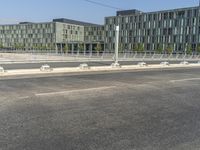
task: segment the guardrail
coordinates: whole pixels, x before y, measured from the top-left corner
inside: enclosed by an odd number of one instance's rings
[[[76,61],[79,60],[98,61],[113,61],[116,54],[112,53],[64,53],[39,53],[41,52],[33,53],[6,53],[6,51],[0,51],[0,61],[11,60],[13,61],[18,60],[27,60],[31,61],[44,60],[54,60],[58,61],[61,60],[63,61],[68,60],[72,60]],[[136,52],[131,52],[127,53],[119,53],[119,61],[200,61],[200,55],[198,54],[190,54],[192,55],[187,54],[183,54],[179,53],[175,54],[160,54],[149,52],[140,53]]]

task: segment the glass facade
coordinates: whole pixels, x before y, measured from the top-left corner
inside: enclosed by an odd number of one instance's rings
[[[0,42],[3,47],[8,48],[27,48],[46,47],[52,47],[56,40],[56,36],[55,31],[56,33],[56,28],[55,23],[41,23],[37,24],[33,23],[21,23],[23,24],[11,25],[1,25],[0,28]]]
[[[113,52],[115,48],[115,29],[118,24],[120,28],[120,35],[119,39],[120,45],[126,51],[132,51],[136,45],[142,45],[145,51],[155,51],[159,48],[166,49],[170,45],[174,52],[185,52],[188,45],[190,45],[195,52],[200,45],[200,7],[190,7],[186,8],[145,13],[138,10],[130,10],[118,11],[116,16],[106,17],[104,25],[99,25],[93,24],[72,20],[62,18],[60,19],[55,19],[51,22],[47,23],[30,23],[26,22],[15,25],[0,25],[0,45],[6,48],[21,47],[31,49],[35,47],[53,47],[62,49],[67,44],[78,44],[82,43],[88,44],[94,44],[101,43],[107,52]],[[85,47],[91,47],[90,45],[86,45]]]
[[[138,12],[126,15],[120,15],[112,17],[105,17],[105,46],[107,50],[114,51],[115,33],[115,29],[118,24],[120,27],[120,42],[126,50],[132,50],[135,44],[143,44],[146,51],[154,51],[160,46],[162,46],[163,50],[169,45],[173,46],[173,51],[185,51],[186,47],[190,44],[195,51],[200,42],[200,16],[199,7],[193,7],[191,8],[187,8],[171,10],[162,11],[145,13],[141,12]]]
[[[85,37],[84,41],[87,42],[104,42],[104,26],[100,26],[101,25],[97,26],[86,26],[84,30],[85,30],[84,34],[85,33],[84,37]]]

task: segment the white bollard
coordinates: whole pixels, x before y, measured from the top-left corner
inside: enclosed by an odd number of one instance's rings
[[[43,72],[47,71],[48,72],[53,70],[48,64],[44,64],[46,65],[43,65],[40,67],[40,71],[45,71]]]
[[[89,69],[91,68],[87,65],[89,64],[84,63],[79,65],[79,69]]]
[[[189,65],[189,62],[185,61],[180,62],[181,65]]]
[[[4,73],[5,71],[3,67],[1,65],[0,67],[0,73]]]
[[[145,62],[139,62],[137,65],[141,67],[147,66],[147,63]]]
[[[164,61],[166,62],[161,62],[160,65],[165,66],[169,66],[170,64],[171,63]]]
[[[121,65],[118,63],[112,63],[111,66],[113,68],[121,68]]]

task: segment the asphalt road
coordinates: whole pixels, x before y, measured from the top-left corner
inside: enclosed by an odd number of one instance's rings
[[[64,75],[48,77],[32,77],[20,79],[0,79],[0,149],[3,150],[100,150],[200,150],[200,69],[190,69],[177,69],[150,71],[142,71],[138,72],[134,71],[115,73],[111,72],[107,73],[100,73],[69,75]]]
[[[45,63],[45,62],[43,63],[19,63],[5,64],[1,64],[0,62],[0,66],[5,67],[3,68],[7,70],[18,69],[36,69],[41,67],[42,65],[47,64],[49,65],[53,68],[71,67],[78,67],[81,63],[85,63],[83,62],[49,62]],[[103,62],[97,61],[99,62],[84,62],[86,63],[90,66],[109,66],[114,62],[101,61]],[[135,65],[140,61],[123,61],[119,63],[122,65]],[[147,61],[147,64],[159,64],[163,61]],[[180,61],[170,61],[170,64],[176,64],[180,63]],[[197,63],[197,61],[193,61],[190,63]]]

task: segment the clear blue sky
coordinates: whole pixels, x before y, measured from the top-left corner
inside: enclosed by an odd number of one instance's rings
[[[111,16],[115,15],[116,11],[115,9],[108,8],[93,4],[88,2],[84,0],[1,0],[0,11],[0,24],[15,23],[21,21],[44,22],[50,21],[54,18],[67,18],[76,20],[87,21],[87,22],[103,24],[105,16]],[[93,1],[106,4],[115,7],[123,9],[138,9],[146,12],[167,9],[179,8],[184,7],[197,6],[199,2],[196,0],[91,0]]]

